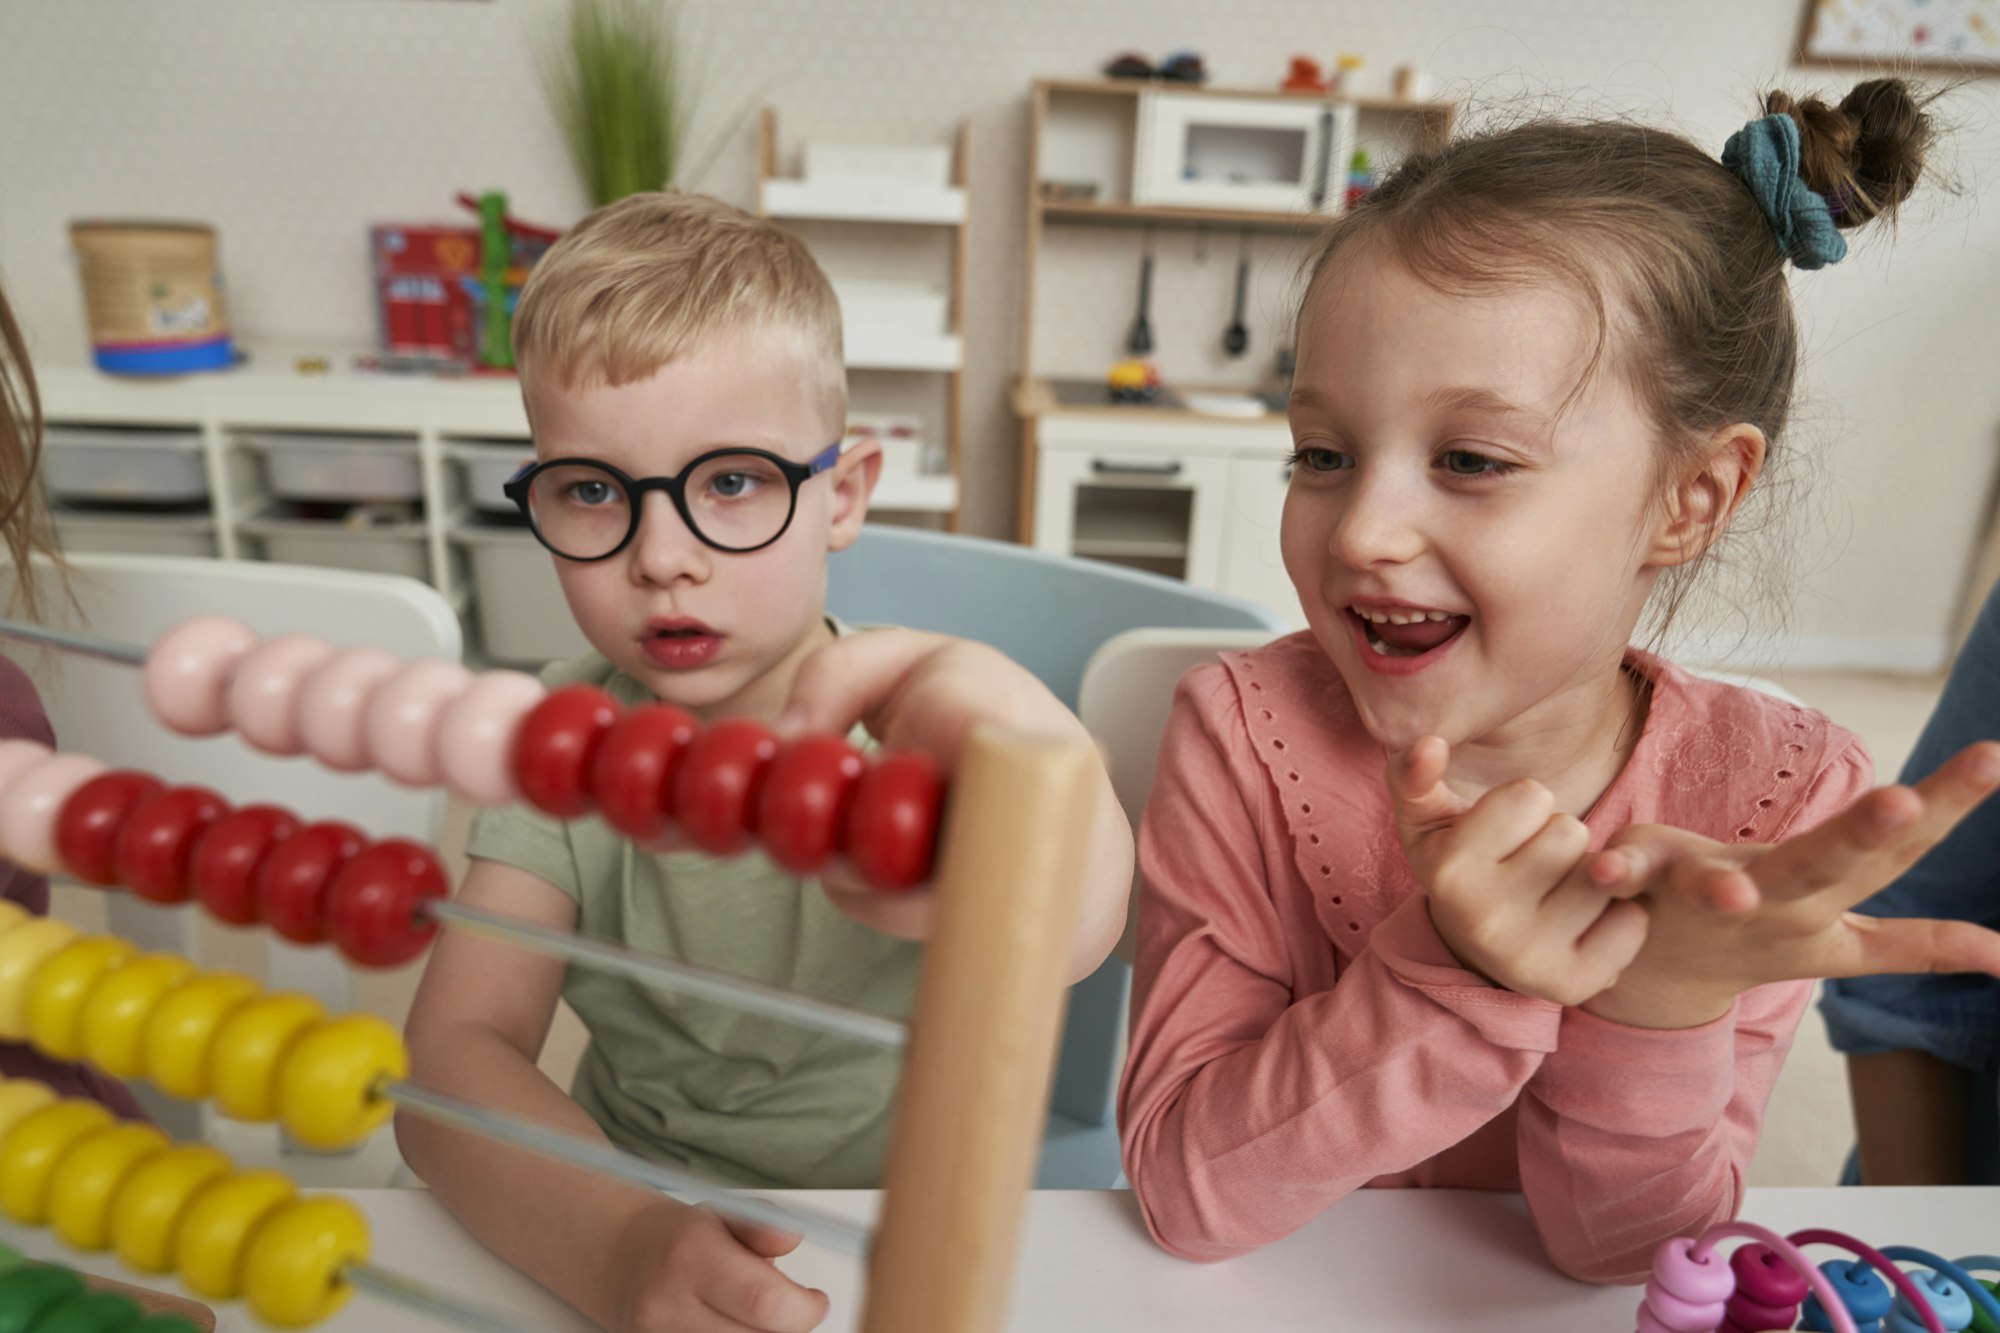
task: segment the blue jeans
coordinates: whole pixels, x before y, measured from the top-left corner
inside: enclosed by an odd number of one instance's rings
[[[1820,1007],[1834,1047],[1851,1055],[1915,1049],[1967,1070],[1971,1076],[1966,1153],[1970,1184],[2000,1184],[2000,980],[1983,974],[1878,976],[1827,982]],[[1952,918],[2000,929],[2000,795],[1976,809],[1919,863],[1855,910],[1880,917]],[[1926,777],[1962,748],[1983,739],[2000,739],[2000,587],[1986,602],[1900,779],[1908,784]],[[1854,1183],[1855,1167],[1851,1159],[1844,1183]]]

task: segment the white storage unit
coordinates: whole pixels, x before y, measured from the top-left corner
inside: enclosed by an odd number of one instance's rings
[[[1302,628],[1305,622],[1279,552],[1279,529],[1288,481],[1284,461],[1293,444],[1284,418],[1276,414],[1253,420],[1207,419],[1188,412],[1098,409],[1039,412],[1032,517],[1035,548],[1057,553],[1102,559],[1175,577],[1262,603]]]
[[[469,591],[449,532],[463,519],[469,480],[448,458],[461,442],[493,444],[517,460],[533,452],[517,383],[511,377],[403,375],[355,370],[357,347],[252,345],[248,362],[222,372],[146,381],[109,376],[90,367],[45,363],[38,368],[46,419],[58,444],[80,429],[194,448],[206,503],[198,513],[153,516],[57,508],[58,534],[69,549],[264,558],[405,573],[432,583],[465,610]],[[412,504],[412,517],[366,531],[344,531],[338,523],[294,517],[273,504],[289,496],[322,501],[395,498]],[[314,361],[333,367],[319,374],[297,369]]]

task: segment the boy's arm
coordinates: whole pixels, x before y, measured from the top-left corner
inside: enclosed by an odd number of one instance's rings
[[[793,1284],[757,1254],[791,1248],[767,1229],[726,1227],[703,1210],[692,1209],[649,1190],[610,1180],[404,1112],[395,1120],[398,1143],[406,1160],[459,1222],[485,1246],[606,1329],[675,1328],[668,1308],[701,1299],[694,1285],[676,1274],[704,1256],[711,1275],[728,1274],[770,1328],[809,1327],[824,1310],[824,1297]],[[565,966],[560,960],[446,929],[435,944],[406,1027],[414,1081],[458,1097],[539,1121],[580,1137],[608,1142],[592,1118],[535,1064],[560,996]],[[533,874],[497,861],[475,860],[457,897],[460,902],[540,925],[569,930],[577,918],[575,901]]]
[[[988,646],[942,635],[902,629],[883,629],[845,636],[802,662],[780,729],[844,732],[860,720],[885,747],[928,752],[950,768],[974,728],[989,724],[1090,742],[1077,717],[1028,671]],[[1081,981],[1102,963],[1122,934],[1132,884],[1133,846],[1130,828],[1100,762],[1091,855],[1067,981]],[[905,939],[928,935],[935,900],[932,894],[882,895],[835,876],[824,881],[828,894],[845,913],[882,932]]]
[[[398,1142],[405,1159],[457,1219],[492,1252],[532,1277],[601,1325],[610,1326],[611,1263],[619,1237],[654,1200],[648,1194],[405,1112],[395,1119]],[[407,1024],[413,1081],[462,1098],[515,1113],[600,1142],[605,1137],[587,1113],[536,1067],[560,994],[565,965],[558,959],[447,929],[435,943]],[[457,897],[460,902],[544,926],[570,930],[578,911],[573,900],[535,875],[499,862],[475,860]]]

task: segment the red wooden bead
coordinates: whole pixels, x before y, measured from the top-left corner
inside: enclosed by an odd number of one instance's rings
[[[166,785],[150,774],[126,770],[117,770],[97,775],[73,793],[58,815],[55,833],[56,851],[72,877],[88,884],[107,887],[119,883],[115,854],[117,835],[130,814],[141,802],[164,791]]]
[[[559,819],[577,819],[593,810],[589,781],[596,749],[623,709],[604,691],[591,685],[573,685],[550,693],[525,716],[514,740],[511,760],[516,783],[525,798],[537,808]]]
[[[341,867],[367,844],[361,831],[343,823],[327,821],[304,826],[272,849],[256,877],[255,894],[259,915],[279,936],[300,944],[320,943],[326,939],[326,901],[331,882]]]
[[[257,892],[258,874],[273,849],[300,829],[301,821],[289,811],[270,805],[254,805],[229,813],[210,826],[194,845],[189,862],[189,876],[195,897],[219,920],[235,925],[253,925],[260,920]]]
[[[764,849],[776,864],[794,874],[817,874],[831,856],[842,849],[842,839],[854,792],[866,765],[861,753],[840,737],[829,735],[803,736],[780,747],[765,773],[756,821]]]
[[[367,847],[347,861],[335,875],[327,894],[326,932],[348,961],[366,967],[393,967],[420,956],[438,930],[437,921],[419,911],[426,902],[447,896],[446,876],[435,855],[426,846],[404,839],[390,839]]]
[[[777,738],[767,727],[749,718],[724,719],[696,735],[689,745],[675,780],[673,813],[691,843],[712,855],[729,855],[742,851],[754,832],[759,792],[765,771],[777,750]]]
[[[193,846],[206,829],[230,810],[222,796],[206,788],[170,787],[136,804],[118,831],[112,855],[119,881],[137,896],[159,904],[183,904],[192,896],[192,881],[188,871]]]
[[[944,783],[939,765],[926,755],[907,752],[885,756],[869,766],[857,784],[848,825],[846,854],[863,879],[873,887],[886,891],[904,890],[924,881],[931,874],[944,794]]]
[[[646,842],[665,835],[670,821],[674,780],[688,746],[699,729],[693,715],[671,705],[653,704],[626,712],[613,723],[598,745],[592,765],[590,786],[601,814],[612,827],[632,840]]]

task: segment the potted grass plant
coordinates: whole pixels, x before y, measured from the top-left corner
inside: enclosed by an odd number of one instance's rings
[[[548,98],[593,208],[635,193],[663,189],[680,180],[694,90],[677,29],[678,5],[672,0],[570,0],[557,33],[544,49],[543,76]]]

